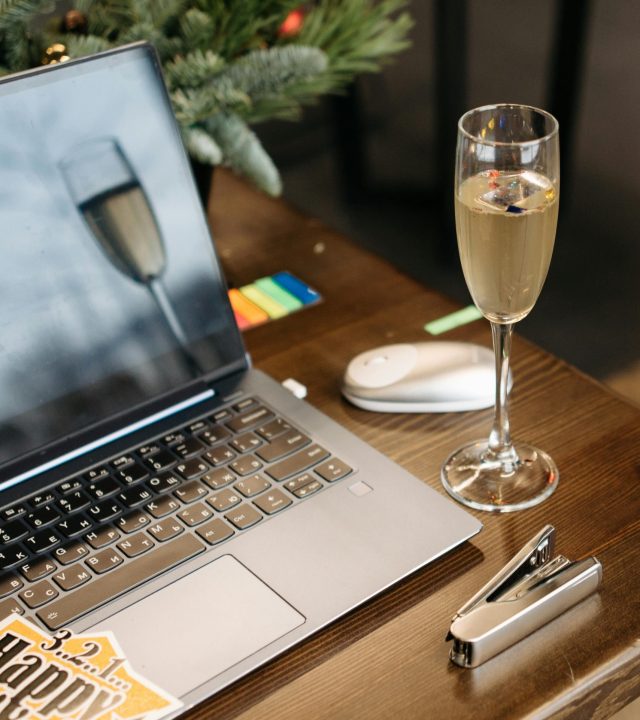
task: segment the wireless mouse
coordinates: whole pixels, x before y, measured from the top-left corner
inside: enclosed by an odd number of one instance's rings
[[[365,352],[352,359],[347,368],[343,381],[342,392],[345,398],[358,407],[376,412],[450,412],[474,410],[492,407],[495,401],[495,362],[493,350],[471,343],[434,341],[428,342],[395,344],[379,347]]]

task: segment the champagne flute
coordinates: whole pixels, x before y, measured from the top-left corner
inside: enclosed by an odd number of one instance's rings
[[[496,398],[494,422],[488,440],[476,441],[453,452],[444,463],[440,477],[448,493],[463,504],[481,510],[506,512],[524,509],[540,503],[555,490],[559,477],[557,467],[547,453],[528,444],[511,441],[508,408],[508,379],[513,324],[527,316],[538,298],[550,264],[558,219],[559,178],[558,122],[548,113],[526,105],[500,104],[471,110],[462,116],[458,125],[455,177],[455,214],[459,252],[465,280],[474,302],[491,324],[496,364]]]
[[[146,286],[156,303],[171,333],[186,354],[188,344],[182,328],[161,282],[167,263],[165,248],[155,216],[140,182],[120,145],[115,139],[106,137],[90,140],[78,145],[59,165],[70,193],[93,237],[113,266],[134,281]]]

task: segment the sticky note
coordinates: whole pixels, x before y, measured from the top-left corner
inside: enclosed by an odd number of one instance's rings
[[[236,316],[240,315],[246,321],[246,325],[238,323],[241,328],[265,322],[269,319],[268,314],[251,302],[235,288],[234,288],[229,290],[229,296],[234,313]]]
[[[275,319],[282,317],[288,314],[287,308],[262,291],[255,283],[240,288],[241,294],[265,312],[270,318]]]
[[[272,277],[266,277],[256,280],[255,284],[259,289],[286,308],[290,312],[300,309],[303,304],[299,299],[273,281]]]
[[[316,302],[320,299],[320,294],[315,290],[299,279],[286,271],[275,273],[272,277],[273,281],[299,299],[304,305]]]
[[[460,310],[430,322],[424,326],[425,331],[433,335],[438,335],[455,328],[471,322],[483,317],[481,312],[473,304]]]

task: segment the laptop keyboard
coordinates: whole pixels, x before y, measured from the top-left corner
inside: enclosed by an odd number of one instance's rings
[[[14,612],[36,618],[52,631],[61,627],[149,579],[252,528],[353,472],[353,469],[257,399],[249,397],[123,454],[0,511],[0,619]]]

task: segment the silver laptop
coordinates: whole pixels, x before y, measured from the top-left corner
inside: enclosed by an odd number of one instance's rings
[[[9,79],[0,82],[0,216],[3,235],[0,266],[0,615],[20,612],[51,632],[60,628],[112,630],[135,668],[189,706],[224,687],[480,531],[479,522],[262,373],[250,367],[153,50],[143,43]]]

